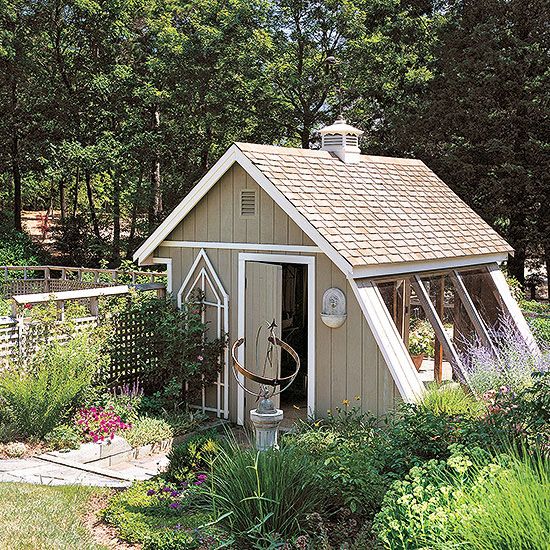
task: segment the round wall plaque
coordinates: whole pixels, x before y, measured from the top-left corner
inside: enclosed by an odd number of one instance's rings
[[[324,323],[331,328],[337,328],[343,325],[347,317],[346,304],[346,295],[338,288],[334,287],[326,290],[323,295],[321,317]]]

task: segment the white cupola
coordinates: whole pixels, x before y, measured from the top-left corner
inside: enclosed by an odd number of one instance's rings
[[[352,126],[347,124],[345,120],[340,116],[332,125],[324,127],[319,131],[322,141],[321,149],[327,151],[335,153],[344,163],[358,163],[360,160],[360,150],[358,144],[359,138],[364,132]]]

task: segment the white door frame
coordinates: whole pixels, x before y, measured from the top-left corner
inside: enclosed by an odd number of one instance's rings
[[[308,416],[313,417],[315,410],[315,326],[316,322],[315,307],[315,256],[307,256],[276,254],[239,253],[238,262],[238,319],[237,338],[245,338],[245,301],[246,261],[280,264],[288,263],[306,265],[307,271],[308,335],[307,352],[308,357],[307,388],[307,400]],[[240,384],[237,389],[237,424],[244,425],[245,407],[245,393]],[[240,346],[238,350],[238,358],[242,365],[245,361],[244,352],[244,346]],[[244,375],[238,374],[239,382],[244,385]]]

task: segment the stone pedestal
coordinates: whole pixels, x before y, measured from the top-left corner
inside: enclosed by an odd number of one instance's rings
[[[264,451],[273,448],[278,448],[278,427],[283,419],[283,411],[278,409],[273,409],[270,411],[262,411],[259,409],[254,409],[250,411],[250,417],[255,429],[256,439],[256,448],[261,451]]]

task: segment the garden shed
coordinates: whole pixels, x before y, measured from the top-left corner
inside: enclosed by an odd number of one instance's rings
[[[512,251],[508,244],[421,161],[413,159],[362,155],[357,144],[362,132],[340,119],[321,130],[321,149],[311,150],[235,142],[134,254],[140,265],[157,263],[168,265],[168,288],[180,305],[198,289],[204,294],[205,314],[214,336],[228,334],[230,343],[244,336],[240,359],[249,368],[256,362],[255,338],[259,325],[275,319],[282,338],[297,350],[302,360],[302,375],[288,394],[281,396],[281,406],[288,414],[322,416],[329,410],[350,402],[379,415],[392,408],[397,400],[412,401],[422,393],[426,380],[452,377],[467,382],[467,367],[462,351],[473,339],[498,355],[497,324],[505,318],[535,351],[537,346],[498,266]],[[228,353],[216,385],[204,389],[200,407],[241,424],[255,403],[238,385],[231,373]],[[423,366],[413,363],[412,341],[420,324],[427,327]],[[277,362],[282,376],[288,367],[283,356]]]

